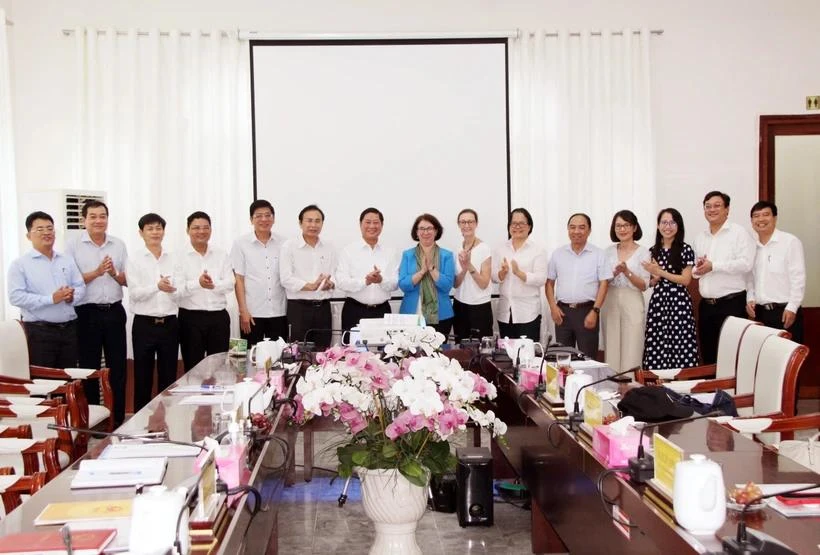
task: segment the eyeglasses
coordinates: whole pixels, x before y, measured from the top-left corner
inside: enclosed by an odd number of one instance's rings
[[[522,221],[514,221],[510,223],[510,227],[515,228],[520,228],[529,226],[528,222]]]
[[[458,220],[458,225],[475,225],[477,221],[473,220]]]
[[[32,228],[31,232],[32,231],[38,234],[49,233],[53,233],[55,229],[54,226],[37,226],[39,227]]]
[[[724,204],[722,203],[718,203],[714,204],[704,204],[704,210],[706,210],[719,209],[724,208]]]
[[[633,227],[633,224],[627,224],[629,223],[623,224],[617,224],[617,222],[614,226],[615,229],[621,230],[625,230],[630,228]]]
[[[427,226],[423,227],[418,227],[416,228],[417,232],[422,233],[435,232],[436,228],[432,226]]]
[[[659,226],[662,227],[677,227],[677,223],[673,220],[663,220],[659,222]]]

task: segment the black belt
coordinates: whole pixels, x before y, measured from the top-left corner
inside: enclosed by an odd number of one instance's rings
[[[188,313],[197,314],[203,314],[203,315],[220,313],[228,311],[225,309],[208,310],[194,309],[188,309],[180,307],[178,311],[183,311]]]
[[[99,310],[110,310],[110,309],[121,305],[121,301],[110,303],[88,303],[75,307],[78,309],[86,308],[91,308]]]
[[[717,298],[701,298],[704,302],[711,305],[715,305],[719,303],[731,300],[738,297],[746,295],[746,291],[741,291],[733,293]]]
[[[51,328],[62,329],[72,326],[76,324],[76,319],[65,322],[57,323],[42,321],[24,321],[24,325],[32,325],[34,326]]]
[[[572,309],[581,308],[585,308],[594,306],[594,301],[589,301],[578,303],[566,303],[562,301],[557,301],[558,306],[564,307]]]
[[[765,304],[756,304],[754,308],[760,308],[767,311],[770,311],[778,309],[785,308],[788,303],[767,303]]]
[[[388,300],[381,303],[375,304],[368,304],[362,303],[355,299],[350,297],[346,297],[346,302],[350,302],[355,305],[364,308],[376,308],[381,307],[386,304],[388,304]]]
[[[329,299],[319,300],[297,299],[292,299],[287,302],[292,302],[306,306],[319,307],[329,304]]]
[[[145,320],[154,325],[164,325],[173,321],[178,317],[175,315],[170,315],[159,317],[150,316],[146,315],[135,315],[135,319],[137,318]]]

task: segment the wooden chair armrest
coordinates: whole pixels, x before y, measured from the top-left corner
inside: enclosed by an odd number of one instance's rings
[[[716,375],[716,364],[710,364],[694,367],[684,368],[675,376],[675,380],[684,380],[704,378],[710,378]]]
[[[691,390],[692,393],[698,393],[713,392],[719,389],[734,389],[736,386],[736,378],[722,378],[720,379],[705,380],[693,386]]]
[[[813,413],[788,417],[784,417],[776,418],[766,430],[767,431],[778,432],[811,429],[820,429],[820,412]]]
[[[28,494],[33,494],[43,487],[47,481],[45,472],[36,472],[29,476],[21,476],[17,482],[8,488],[1,494],[6,514],[22,504],[21,495]]]
[[[66,380],[70,380],[74,379],[65,369],[31,365],[30,367],[30,376],[33,378],[57,379]],[[93,370],[85,379],[102,379],[102,370]]]
[[[16,385],[27,384],[32,383],[32,381],[28,379],[24,379],[5,375],[0,375],[0,383],[12,384]]]
[[[12,438],[29,439],[33,438],[31,426],[28,424],[24,424],[22,425],[14,426],[10,426],[0,432],[0,438]]]
[[[754,394],[744,394],[740,395],[734,397],[735,404],[737,408],[753,407],[754,399]]]

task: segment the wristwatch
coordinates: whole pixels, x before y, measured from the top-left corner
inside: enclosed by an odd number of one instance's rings
[[[600,314],[600,308],[598,307],[593,306],[592,310],[597,314]]]

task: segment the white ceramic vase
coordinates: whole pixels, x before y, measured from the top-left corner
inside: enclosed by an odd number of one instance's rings
[[[397,469],[368,469],[357,467],[356,471],[361,481],[362,500],[365,512],[374,524],[376,536],[369,555],[421,555],[422,553],[416,541],[415,532],[419,521],[425,513],[427,502],[427,489],[410,483]]]

